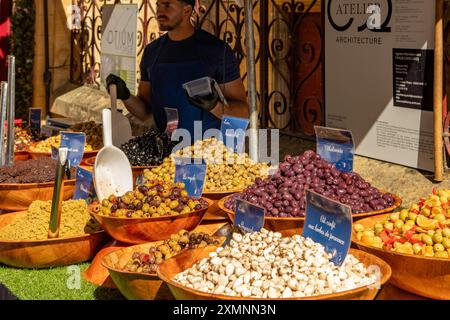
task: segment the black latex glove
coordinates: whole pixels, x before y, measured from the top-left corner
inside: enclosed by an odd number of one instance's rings
[[[107,78],[106,79],[107,89],[109,93],[109,87],[111,84],[115,84],[117,88],[117,98],[123,100],[127,100],[130,96],[131,95],[129,90],[126,85],[125,81],[124,81],[119,77],[113,74],[109,74]]]
[[[189,102],[194,105],[208,111],[212,110],[217,104],[219,100],[219,96],[217,91],[214,86],[214,84],[212,81],[211,85],[212,93],[205,95],[190,97],[186,90],[185,91],[186,96]]]

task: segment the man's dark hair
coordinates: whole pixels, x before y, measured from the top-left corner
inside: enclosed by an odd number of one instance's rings
[[[187,4],[192,6],[194,9],[195,5],[195,0],[180,0],[178,1],[183,2]]]

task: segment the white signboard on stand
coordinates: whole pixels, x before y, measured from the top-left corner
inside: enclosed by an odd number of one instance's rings
[[[126,83],[132,95],[136,93],[136,73],[137,67],[136,63],[137,41],[137,26],[138,8],[137,4],[121,5],[104,5],[102,8],[102,27],[101,50],[101,83],[106,86],[105,79],[111,73],[121,77]]]
[[[433,0],[385,0],[371,1],[349,0],[325,0],[325,62],[326,126],[352,130],[357,154],[430,171],[434,171],[433,128],[433,82],[435,5]]]

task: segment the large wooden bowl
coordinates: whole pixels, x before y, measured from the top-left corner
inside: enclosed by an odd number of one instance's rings
[[[353,233],[352,241],[356,244],[359,249],[377,256],[387,262],[392,267],[392,276],[391,283],[396,286],[404,290],[415,294],[434,299],[450,299],[450,258],[443,258],[425,257],[394,252],[389,251],[369,246],[356,239],[356,235]],[[377,222],[385,219],[389,214],[380,215],[380,216],[366,218],[358,221],[358,223],[370,228]]]
[[[204,215],[211,204],[211,200],[203,198],[210,205],[206,208],[186,214],[149,218],[122,218],[105,216],[94,213],[92,214],[110,236],[119,241],[134,244],[140,244],[153,241],[157,241],[166,239],[172,234],[184,229],[190,231],[197,227],[202,220]]]
[[[80,263],[92,259],[100,247],[107,236],[103,230],[96,233],[74,237],[27,241],[16,241],[0,240],[0,263],[13,267],[24,268],[44,268],[68,265]],[[21,212],[11,213],[0,215],[0,229],[27,213],[23,211]]]
[[[132,256],[133,252],[147,252],[150,247],[163,243],[163,241],[157,241],[120,249],[106,255],[101,259],[101,263],[112,279],[114,283],[124,297],[130,300],[143,300],[166,299],[173,299],[173,296],[165,283],[159,279],[156,273],[152,274],[123,271],[120,266],[125,264]],[[217,223],[219,224],[200,225],[194,230],[197,232],[203,232],[212,235],[224,225],[224,223]]]
[[[208,257],[209,253],[216,250],[216,246],[209,246],[204,248],[185,251],[163,262],[157,267],[157,276],[166,283],[174,296],[178,300],[254,300],[257,298],[251,298],[235,297],[224,295],[206,293],[191,289],[183,286],[173,280],[175,275],[189,268],[201,259]],[[355,249],[350,249],[350,253],[360,260],[366,267],[373,266],[378,266],[381,272],[380,287],[371,286],[367,286],[332,294],[323,295],[301,298],[293,298],[287,300],[328,300],[332,299],[339,300],[371,300],[375,298],[379,289],[383,285],[388,281],[391,275],[391,269],[387,263],[375,256]]]
[[[30,204],[35,200],[51,200],[52,198],[54,186],[54,182],[47,182],[45,183],[1,184],[0,185],[0,210],[11,211],[20,211],[27,210]],[[63,200],[67,200],[73,197],[75,185],[75,179],[70,180],[65,180],[64,185]]]
[[[291,236],[295,234],[301,234],[303,228],[305,217],[292,218],[265,217],[265,222],[264,226],[267,230],[279,232],[284,236]],[[394,204],[386,209],[377,211],[356,214],[352,214],[354,222],[364,217],[376,215],[388,212],[392,212],[393,210],[401,205],[402,199],[395,195],[393,195],[394,199]],[[225,207],[226,200],[234,195],[232,194],[218,201],[218,207],[227,214],[230,219],[234,222],[234,211],[229,209]]]

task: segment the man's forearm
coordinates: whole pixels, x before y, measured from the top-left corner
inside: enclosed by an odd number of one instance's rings
[[[249,113],[248,106],[247,102],[242,101],[238,100],[230,100],[232,101],[227,101],[229,106],[225,106],[221,103],[217,103],[219,104],[212,110],[210,111],[217,117],[221,119],[223,115],[227,115],[244,118],[248,118],[249,117]]]
[[[128,99],[123,101],[128,111],[136,117],[141,120],[144,121],[148,120],[151,116],[152,115],[151,111],[150,106],[147,106],[145,102],[138,96],[131,95]]]

